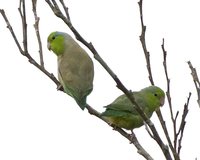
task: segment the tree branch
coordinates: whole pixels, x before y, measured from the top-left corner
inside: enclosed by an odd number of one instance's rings
[[[188,109],[190,99],[191,95],[191,92],[190,92],[188,97],[187,100],[187,101],[184,105],[184,107],[181,121],[178,131],[176,137],[177,135],[178,146],[178,150],[177,148],[178,154],[180,157],[180,151],[182,147],[181,145],[183,137],[184,130],[186,122],[185,120],[189,110]],[[180,135],[180,137],[178,140],[178,136]]]
[[[167,84],[167,89],[166,94],[169,106],[171,118],[173,126],[174,138],[176,134],[176,117],[174,120],[174,116],[173,113],[171,100],[170,87],[170,80],[168,75],[167,64],[167,51],[165,49],[165,43],[164,39],[163,39],[161,47],[163,52],[163,65],[166,78]],[[175,159],[175,160],[179,160],[180,159],[177,153],[175,147],[176,149],[175,145],[176,147],[176,141],[174,141],[174,145],[173,147],[172,142],[169,135],[164,119],[161,124],[163,129],[168,142],[170,148],[172,152]]]
[[[26,11],[25,0],[20,0],[19,2],[19,6],[18,10],[20,14],[22,23],[23,38],[23,40],[24,54],[29,54],[27,53],[28,51],[27,33],[27,28],[26,15]]]
[[[39,23],[40,19],[37,14],[37,6],[36,8],[37,4],[37,0],[32,0],[32,9],[34,16],[35,20],[34,29],[35,27],[35,32],[36,34],[39,47],[39,52],[40,62],[40,66],[44,68],[44,67],[43,52],[41,39],[40,34],[39,27]]]
[[[177,121],[179,113],[179,111],[177,111],[175,117],[174,117],[171,100],[170,85],[170,80],[168,76],[167,65],[167,52],[165,49],[164,43],[164,39],[163,38],[163,42],[161,46],[162,47],[163,55],[163,64],[166,77],[167,85],[167,91],[166,93],[169,105],[170,112],[171,116],[172,124],[173,122],[174,141],[174,145],[172,145],[171,138],[170,140],[169,134],[167,130],[167,127],[165,130],[164,128],[167,126],[163,125],[162,126],[164,131],[165,131],[165,135],[167,139],[171,150],[175,159],[176,160],[180,160],[180,154],[181,146],[183,135],[184,130],[186,122],[185,121],[188,111],[189,102],[191,95],[191,93],[189,93],[189,96],[186,103],[184,105],[184,110],[183,110],[181,122],[179,128],[177,132]]]
[[[146,61],[148,73],[149,73],[149,79],[152,85],[154,85],[154,83],[151,69],[150,56],[150,54],[148,50],[147,49],[145,37],[146,33],[146,26],[144,25],[143,18],[143,0],[141,0],[137,3],[139,4],[140,16],[142,31],[140,37],[140,39],[144,53]]]
[[[189,61],[187,62],[191,71],[192,79],[193,77],[193,82],[194,82],[197,93],[197,98],[198,96],[197,102],[200,108],[200,83],[198,75],[195,68],[193,66],[191,62]]]
[[[146,40],[145,36],[146,34],[146,26],[144,25],[143,16],[143,0],[141,0],[137,3],[139,4],[140,16],[142,30],[141,32],[140,39],[143,49],[146,61],[147,66],[147,70],[149,74],[149,79],[151,84],[154,85],[154,84],[151,68],[150,58],[150,54],[148,50],[147,51]],[[168,132],[166,125],[164,120],[160,109],[156,112],[156,113],[160,122],[166,137],[168,141],[168,143],[171,149],[173,149],[172,145]]]
[[[71,21],[70,18],[69,11],[68,10],[68,6],[67,8],[63,0],[60,0],[60,4],[61,3],[66,15],[67,19],[70,21]]]
[[[148,50],[147,51],[146,40],[145,36],[146,34],[146,26],[144,25],[143,16],[143,0],[141,0],[138,2],[139,6],[140,14],[141,26],[142,30],[141,32],[140,39],[143,49],[146,61],[147,66],[147,70],[149,74],[149,79],[151,84],[154,85],[154,84],[151,68],[150,58],[150,54]],[[170,137],[169,136],[167,128],[164,120],[160,109],[156,112],[156,113],[160,122],[164,132],[168,141],[169,146],[172,150],[173,148]],[[152,137],[151,133],[150,136]],[[169,155],[168,155],[169,157],[171,156]]]

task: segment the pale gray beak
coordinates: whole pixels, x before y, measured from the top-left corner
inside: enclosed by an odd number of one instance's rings
[[[50,51],[51,49],[51,45],[48,41],[47,46],[47,47]]]
[[[160,105],[163,106],[165,102],[165,97],[164,97],[160,99]]]

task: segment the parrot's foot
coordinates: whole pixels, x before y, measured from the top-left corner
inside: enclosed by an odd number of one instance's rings
[[[113,130],[117,130],[118,127],[114,125],[111,124],[111,125],[113,128]]]
[[[109,126],[110,126],[114,129],[112,130],[116,130],[117,129],[117,125],[116,127],[113,123],[110,122],[107,122]]]
[[[135,137],[136,138],[134,133],[132,129],[131,131],[130,138],[130,144],[131,144],[135,141]]]
[[[60,85],[57,86],[57,90],[59,91],[62,87],[61,83]]]

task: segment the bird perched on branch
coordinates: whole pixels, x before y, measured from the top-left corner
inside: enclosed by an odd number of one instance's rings
[[[125,94],[123,94],[116,99],[110,104],[104,107],[107,109],[100,115],[103,117],[107,120],[109,124],[114,124],[115,126],[129,130],[134,130],[132,129],[140,127],[144,124],[142,118],[136,110],[135,108],[136,106],[132,104]],[[134,97],[135,101],[147,116],[149,118],[152,116],[153,112],[159,108],[159,107],[164,105],[165,94],[163,90],[158,87],[154,86],[149,86],[137,92],[132,92],[132,96]]]
[[[84,49],[68,34],[63,32],[61,32],[55,31],[57,32],[52,32],[48,37],[47,42],[48,40],[48,49],[53,51],[57,56],[58,68],[58,78],[66,93],[75,99],[75,100],[83,111],[86,106],[86,99],[93,89],[94,68],[93,63],[91,59]]]

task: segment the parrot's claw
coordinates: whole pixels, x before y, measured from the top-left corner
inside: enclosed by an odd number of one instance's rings
[[[135,139],[135,135],[133,131],[134,130],[131,130],[130,139],[130,144],[132,144]]]
[[[111,124],[113,128],[113,130],[116,130],[117,128],[117,126],[114,126]]]
[[[57,86],[57,90],[59,91],[62,87],[61,83],[60,85]]]
[[[117,128],[118,127],[112,124],[114,123],[108,122],[107,122],[109,126],[110,126],[114,129],[112,130],[116,130]]]

